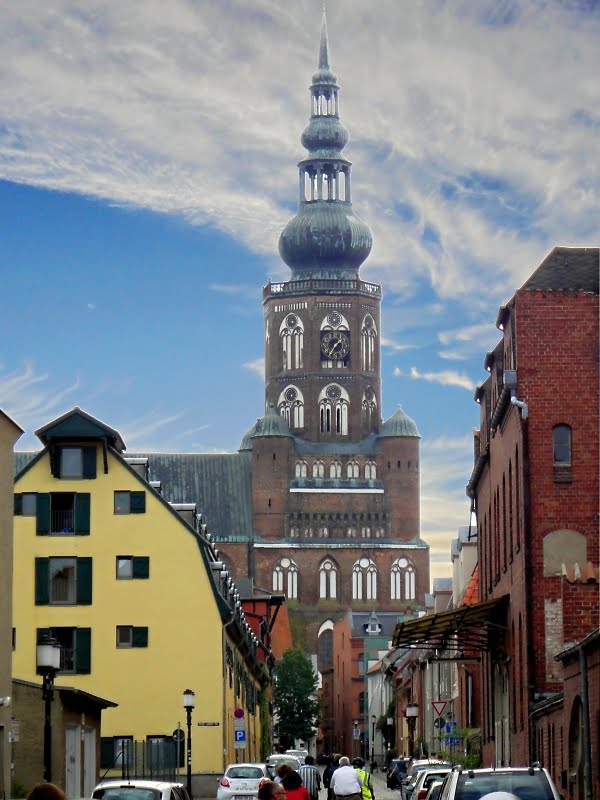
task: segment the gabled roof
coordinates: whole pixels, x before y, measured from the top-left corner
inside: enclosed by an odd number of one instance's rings
[[[466,588],[462,601],[462,605],[474,605],[478,602],[479,594],[479,573],[478,566],[476,566]]]
[[[75,407],[61,416],[34,431],[44,446],[55,440],[73,439],[78,440],[94,440],[103,439],[112,447],[119,452],[123,452],[126,448],[120,434],[114,429],[79,408]]]
[[[555,247],[523,285],[520,290],[562,290],[581,291],[598,294],[600,278],[599,248]]]
[[[422,617],[418,619],[400,623],[396,627],[393,639],[393,647],[408,647],[420,649],[435,649],[456,652],[467,650],[489,650],[493,643],[491,634],[494,629],[505,628],[505,612],[509,599],[509,594],[496,598],[472,605],[462,605],[457,608]]]

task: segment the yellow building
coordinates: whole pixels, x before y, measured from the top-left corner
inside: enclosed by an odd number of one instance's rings
[[[196,693],[192,717],[191,755],[194,795],[214,794],[215,780],[227,762],[239,760],[261,760],[261,720],[268,727],[265,709],[268,674],[260,658],[260,645],[242,610],[235,588],[192,505],[173,507],[147,479],[147,459],[126,459],[120,433],[77,408],[36,431],[44,447],[15,477],[14,566],[13,596],[15,639],[12,674],[19,679],[36,680],[36,642],[47,632],[61,643],[61,670],[55,681],[115,701],[119,706],[103,714],[101,767],[139,773],[142,760],[145,772],[162,770],[174,760],[177,729],[187,730],[182,694],[188,688]],[[184,775],[185,740],[177,749],[179,774]]]

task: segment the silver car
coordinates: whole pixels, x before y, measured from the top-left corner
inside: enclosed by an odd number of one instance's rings
[[[261,782],[270,779],[265,764],[259,763],[239,763],[228,765],[219,783],[217,791],[217,800],[244,800],[256,797]]]

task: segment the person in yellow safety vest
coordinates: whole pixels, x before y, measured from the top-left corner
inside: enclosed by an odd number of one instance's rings
[[[356,757],[358,758],[353,759],[352,764],[359,776],[362,782],[362,800],[375,800],[371,774],[364,769],[365,763],[362,758]]]

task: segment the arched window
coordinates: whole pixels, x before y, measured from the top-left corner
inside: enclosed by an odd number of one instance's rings
[[[295,463],[295,477],[307,477],[307,465],[305,461],[300,460]]]
[[[372,386],[368,385],[363,392],[362,407],[362,412],[368,426],[371,427],[373,423],[377,420],[377,401],[375,393]]]
[[[376,479],[376,463],[373,461],[368,461],[365,466],[365,479]]]
[[[390,581],[390,595],[392,600],[414,600],[416,596],[416,575],[413,565],[405,557],[401,557],[392,562]]]
[[[371,538],[371,530],[370,526],[362,526],[361,531],[362,538]]]
[[[364,599],[369,600],[377,599],[377,570],[374,562],[367,557],[363,557],[354,563],[352,574],[352,587],[353,599],[358,600]]]
[[[329,534],[329,530],[327,526],[323,525],[318,527],[318,536],[321,538],[328,538]]]
[[[312,470],[312,474],[313,478],[324,478],[324,462],[318,460],[313,463]]]
[[[319,570],[319,597],[324,599],[327,598],[337,598],[337,568],[333,561],[328,558],[321,563]]]
[[[373,317],[369,313],[364,317],[361,329],[361,369],[367,371],[375,371],[375,346],[377,331]]]
[[[326,368],[343,368],[349,366],[351,345],[348,320],[343,315],[337,311],[332,311],[321,321],[320,339],[321,367]]]
[[[554,427],[552,432],[553,450],[553,464],[559,466],[567,466],[571,465],[571,428],[567,425],[562,424]]]
[[[322,670],[327,667],[330,667],[333,663],[333,622],[327,619],[321,626],[318,633],[318,668]]]
[[[347,391],[343,388],[336,384],[330,384],[322,390],[319,396],[319,408],[320,428],[321,432],[348,435],[348,425],[349,397]]]
[[[290,313],[284,319],[281,324],[279,333],[281,342],[282,366],[283,370],[301,369],[303,366],[303,336],[304,330],[302,321],[296,314]]]
[[[288,599],[295,599],[298,595],[298,568],[296,563],[291,559],[287,557],[283,557],[275,567],[273,571],[273,590],[279,592],[284,592]]]
[[[288,385],[280,394],[278,399],[277,406],[279,414],[286,420],[290,428],[304,428],[304,401],[302,392],[294,386]]]
[[[333,461],[330,465],[329,474],[330,478],[341,478],[342,474],[342,464],[338,461]]]
[[[350,538],[356,538],[357,531],[355,526],[349,526],[347,530],[347,537]]]
[[[360,468],[358,462],[353,460],[348,462],[347,469],[347,478],[359,478],[359,472]]]

